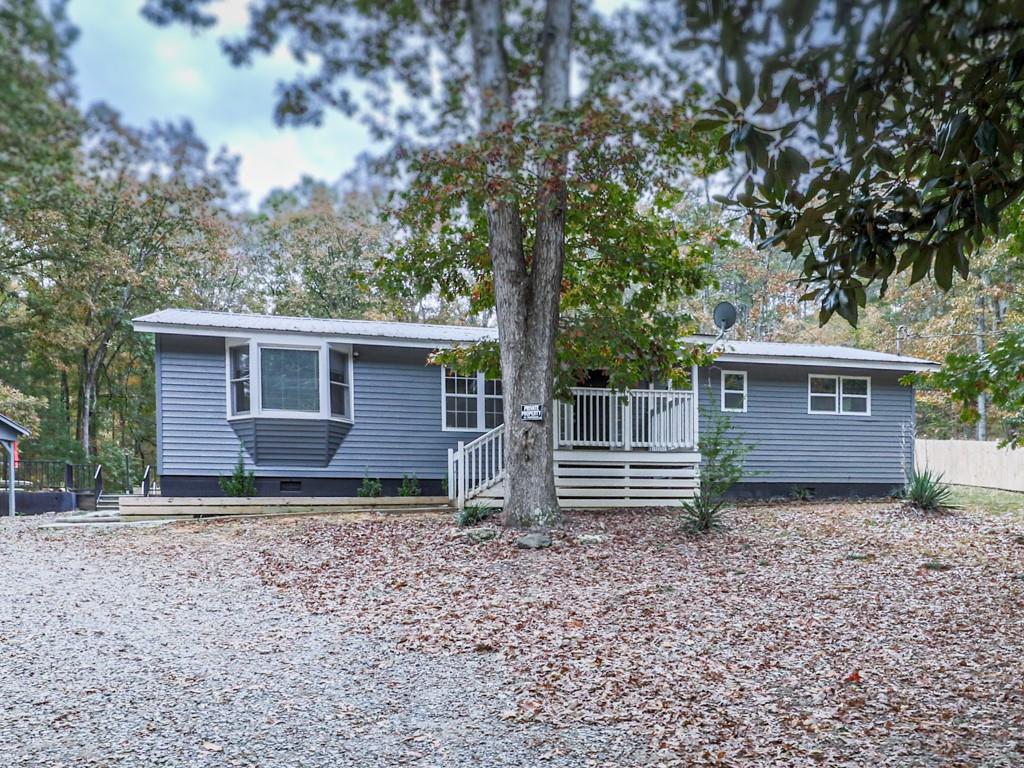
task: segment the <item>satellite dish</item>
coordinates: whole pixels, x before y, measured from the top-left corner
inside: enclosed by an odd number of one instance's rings
[[[735,307],[731,302],[724,301],[717,304],[713,311],[713,318],[715,326],[720,329],[723,333],[731,328],[736,323],[737,317],[737,312]]]

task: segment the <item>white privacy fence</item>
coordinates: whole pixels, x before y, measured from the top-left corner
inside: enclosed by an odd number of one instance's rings
[[[944,440],[917,439],[915,443],[915,464],[918,470],[928,469],[942,474],[945,482],[960,485],[992,488],[1013,491],[1024,492],[1024,449],[999,448],[996,441]]]

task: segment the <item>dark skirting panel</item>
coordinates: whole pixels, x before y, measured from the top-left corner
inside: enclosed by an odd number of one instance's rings
[[[739,483],[727,493],[728,498],[738,500],[788,500],[807,497],[812,500],[833,499],[881,499],[891,497],[898,488],[898,484],[876,483],[817,483],[809,481],[804,483]]]
[[[76,507],[76,496],[74,492],[58,491],[15,491],[16,515],[37,515],[52,512],[66,512],[73,511]],[[7,491],[0,491],[0,508],[5,515],[7,508]]]
[[[316,496],[355,497],[364,478],[282,477],[256,477],[257,495],[269,497],[286,496]],[[160,494],[165,497],[219,497],[224,495],[219,486],[218,478],[206,476],[175,476],[163,475],[160,480]],[[440,479],[419,479],[422,496],[445,496]],[[401,478],[380,478],[384,496],[397,496]]]

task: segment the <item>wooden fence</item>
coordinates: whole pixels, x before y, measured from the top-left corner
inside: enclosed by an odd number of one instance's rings
[[[915,441],[915,463],[919,471],[926,468],[943,474],[945,482],[960,485],[982,487],[1024,492],[1024,448],[1019,449],[999,448],[995,441],[945,440],[930,440],[920,439]]]

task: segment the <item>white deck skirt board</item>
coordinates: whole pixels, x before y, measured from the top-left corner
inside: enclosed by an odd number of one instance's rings
[[[561,506],[565,508],[604,508],[677,506],[694,495],[699,485],[699,454],[694,452],[662,453],[632,451],[560,450],[555,453],[555,485]],[[504,483],[502,479],[473,494],[468,503],[500,506],[504,504]]]

